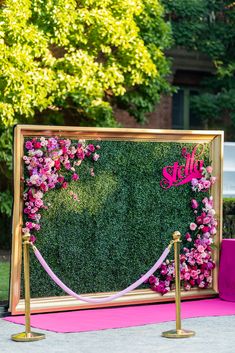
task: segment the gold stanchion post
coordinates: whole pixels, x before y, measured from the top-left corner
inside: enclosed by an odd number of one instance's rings
[[[176,329],[174,330],[166,331],[162,333],[162,336],[168,338],[187,338],[195,335],[194,331],[185,330],[181,328],[181,296],[180,275],[180,245],[181,241],[180,239],[181,235],[179,231],[175,231],[172,236],[173,236],[174,246],[175,269],[175,293],[176,315]]]
[[[12,335],[11,338],[12,340],[20,342],[24,342],[37,341],[45,338],[45,335],[41,333],[31,332],[30,317],[30,281],[29,260],[29,248],[31,245],[29,241],[30,235],[31,234],[25,234],[23,237],[23,251],[24,257],[23,255],[24,261],[24,275],[25,297],[25,332],[20,332],[22,333]]]

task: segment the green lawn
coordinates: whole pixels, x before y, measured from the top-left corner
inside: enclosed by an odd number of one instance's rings
[[[0,301],[8,300],[9,278],[10,264],[9,262],[0,262]]]

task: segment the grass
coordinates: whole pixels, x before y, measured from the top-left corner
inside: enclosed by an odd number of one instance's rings
[[[10,263],[8,262],[0,262],[0,301],[3,301],[8,300],[9,281],[10,265]]]

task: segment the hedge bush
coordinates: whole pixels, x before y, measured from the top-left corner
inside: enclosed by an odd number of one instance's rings
[[[223,238],[235,238],[235,198],[232,198],[228,199],[224,199],[223,206]]]

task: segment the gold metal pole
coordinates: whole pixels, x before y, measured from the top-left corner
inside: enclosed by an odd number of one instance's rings
[[[24,267],[24,276],[25,298],[25,332],[24,332],[17,334],[12,335],[11,338],[12,340],[20,342],[24,342],[37,341],[45,338],[45,334],[39,333],[31,332],[30,317],[30,278],[29,263],[30,265],[29,253],[30,241],[29,243],[30,234],[25,234],[23,237],[23,245],[24,263],[23,261]]]
[[[181,296],[180,275],[180,245],[181,241],[180,239],[181,235],[179,231],[175,231],[172,236],[173,236],[174,246],[175,269],[175,293],[176,315],[176,329],[174,330],[167,331],[162,333],[162,336],[168,338],[185,338],[190,337],[195,335],[195,331],[183,330],[181,327]]]

